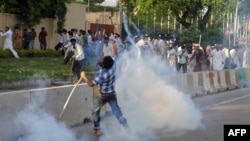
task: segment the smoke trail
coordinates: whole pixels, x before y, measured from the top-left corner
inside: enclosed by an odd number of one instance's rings
[[[135,23],[131,21],[131,23],[133,27],[137,32],[137,35],[140,36],[141,34],[140,30],[139,29],[135,24]]]
[[[126,39],[133,45],[135,45],[135,43],[133,39],[133,36],[129,30],[128,25],[128,23],[125,13],[123,13],[123,25],[125,30],[127,34],[127,35]]]

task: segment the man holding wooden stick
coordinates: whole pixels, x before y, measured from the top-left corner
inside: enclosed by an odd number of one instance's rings
[[[98,98],[94,103],[92,114],[93,117],[95,134],[96,136],[100,136],[101,135],[100,124],[100,111],[103,105],[107,103],[109,103],[113,113],[118,121],[122,125],[128,130],[128,126],[126,118],[124,118],[119,106],[117,100],[115,89],[115,78],[116,80],[115,74],[116,68],[115,63],[115,59],[110,56],[105,56],[99,64],[101,68],[100,69],[98,73],[93,80],[89,79],[84,71],[82,71],[81,76],[90,87],[92,87],[97,84],[99,90],[99,94]]]

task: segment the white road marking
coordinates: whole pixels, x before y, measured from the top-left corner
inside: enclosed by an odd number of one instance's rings
[[[228,100],[223,101],[216,104],[210,105],[212,106],[207,106],[207,107],[200,109],[203,111],[204,110],[208,110],[214,107],[219,106],[221,105],[230,103],[235,101],[249,97],[250,97],[250,94],[246,95],[239,97]]]

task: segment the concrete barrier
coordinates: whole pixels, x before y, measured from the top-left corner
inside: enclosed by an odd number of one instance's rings
[[[225,70],[225,77],[226,81],[225,81],[228,88],[229,89],[234,89],[238,87],[238,84],[236,82],[236,70]]]
[[[219,89],[220,87],[219,91],[224,91],[228,89],[228,87],[226,83],[225,72],[226,71],[217,71],[218,81]]]
[[[30,100],[30,93],[26,91],[19,91],[15,92],[12,92],[0,93],[0,118],[1,120],[3,116],[7,116],[15,114],[28,104]]]
[[[39,107],[43,109],[56,118],[57,118],[62,110],[65,103],[74,85],[68,85],[66,86],[51,87],[47,88],[33,89],[22,91],[18,91],[6,92],[0,93],[0,105],[1,109],[0,110],[1,114],[0,115],[0,119],[8,115],[14,115],[28,104],[34,104]],[[85,84],[80,84],[76,89],[69,102],[67,106],[61,119],[60,120],[70,125],[82,123],[84,118],[91,118],[92,107],[93,99],[93,89]]]
[[[240,68],[239,70],[238,68],[238,73],[239,81],[242,87],[246,87],[250,86],[250,68]]]
[[[178,89],[182,91],[187,94],[189,94],[192,96],[207,95],[205,94],[217,93],[219,92],[228,90],[242,87],[243,83],[245,85],[250,85],[250,69],[242,69],[238,70],[231,70],[213,71],[195,72],[191,73],[179,74],[171,75],[167,76],[168,83],[174,86]]]
[[[188,89],[192,96],[195,95],[195,96],[198,95],[203,95],[204,93],[200,87],[199,84],[200,86],[199,74],[197,73],[187,73],[186,76],[187,82],[189,89]]]

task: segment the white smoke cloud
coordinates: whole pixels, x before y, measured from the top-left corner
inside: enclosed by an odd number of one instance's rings
[[[187,130],[194,130],[202,127],[202,116],[200,111],[194,104],[190,96],[181,92],[174,87],[167,83],[164,77],[167,73],[159,69],[165,69],[167,68],[166,64],[160,61],[160,58],[148,57],[148,59],[139,59],[135,56],[124,53],[119,59],[117,66],[117,72],[116,89],[118,97],[118,102],[124,115],[127,119],[131,130],[128,135],[118,123],[113,117],[109,124],[102,127],[104,134],[100,139],[100,141],[115,141],[119,140],[140,141],[140,140],[147,141],[153,140],[156,141],[160,140],[156,134],[157,130],[162,129],[167,132],[172,133],[173,131],[177,133],[182,133]]]
[[[74,133],[67,128],[65,124],[61,123],[59,123],[51,116],[50,116],[44,112],[35,114],[33,113],[29,113],[28,111],[26,112],[21,112],[18,116],[16,122],[23,126],[26,132],[22,138],[18,140],[23,141],[48,141],[52,140],[69,141],[75,141],[76,139],[76,137]]]
[[[190,97],[173,87],[167,84],[164,79],[164,75],[158,75],[160,70],[156,70],[162,68],[163,68],[164,64],[157,59],[150,59],[143,61],[131,58],[123,58],[126,60],[123,66],[125,71],[118,75],[117,85],[118,93],[127,100],[124,100],[126,113],[130,113],[134,123],[141,123],[138,125],[143,125],[147,127],[154,128],[161,128],[167,126],[173,129],[194,129],[198,127],[201,123],[201,114],[198,109],[196,109]],[[141,117],[136,121],[134,117]],[[147,121],[156,121],[152,123]],[[139,115],[144,115],[143,118]]]

